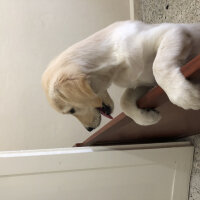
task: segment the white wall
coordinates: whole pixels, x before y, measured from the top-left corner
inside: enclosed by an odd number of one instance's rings
[[[72,44],[84,38],[98,30],[115,21],[129,19],[129,0],[0,0],[0,150],[11,150],[61,147],[72,146],[74,143],[82,141],[90,135],[76,119],[71,116],[62,115],[53,110],[48,104],[46,100],[40,84],[41,75],[51,59]],[[111,94],[117,103],[119,98],[120,90],[115,87],[111,88]],[[118,105],[114,116],[121,111]],[[103,119],[103,124],[108,121]]]

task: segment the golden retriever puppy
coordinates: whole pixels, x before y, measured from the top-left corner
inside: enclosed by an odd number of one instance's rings
[[[149,88],[157,84],[166,92],[171,102],[185,109],[200,109],[200,91],[199,86],[191,83],[184,78],[180,71],[181,66],[200,53],[200,24],[168,24],[170,23],[151,25],[136,21],[125,21],[115,23],[111,25],[67,49],[51,62],[42,77],[42,84],[49,102],[57,111],[66,114],[71,114],[78,118],[85,127],[90,131],[97,127],[100,123],[102,114],[109,117],[113,109],[113,102],[107,91],[110,85],[113,83],[126,89],[121,98],[121,106],[124,113],[130,117],[137,123],[141,125],[151,125],[157,123],[161,118],[160,114],[156,111],[152,110],[149,111],[137,108],[136,102]]]

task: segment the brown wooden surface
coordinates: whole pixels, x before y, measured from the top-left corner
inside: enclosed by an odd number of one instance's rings
[[[149,142],[165,141],[170,139],[179,138],[200,133],[200,111],[186,110],[180,108],[176,106],[169,102],[168,98],[164,91],[158,86],[152,89],[140,99],[137,103],[140,108],[158,108],[162,116],[162,118],[160,122],[154,125],[148,126],[141,126],[137,124],[123,113],[120,114],[99,130],[83,142],[82,143],[78,143],[74,146],[87,146],[96,145],[117,144]],[[182,67],[181,71],[186,78],[189,78],[198,82],[200,75],[200,55],[199,55]]]

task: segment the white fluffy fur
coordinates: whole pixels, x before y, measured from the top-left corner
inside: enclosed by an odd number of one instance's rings
[[[183,76],[180,71],[180,67],[194,57],[200,53],[200,24],[165,24],[149,25],[141,22],[127,21],[115,23],[74,45],[62,53],[49,67],[58,70],[63,69],[70,70],[69,65],[74,66],[79,73],[85,74],[91,87],[97,95],[102,96],[107,90],[111,83],[113,83],[126,89],[121,99],[121,106],[124,112],[136,122],[141,125],[150,125],[158,122],[161,117],[158,112],[141,110],[136,105],[136,100],[146,92],[146,87],[153,86],[157,83],[167,94],[171,102],[185,109],[200,109],[200,92],[199,87],[188,82]],[[54,85],[55,76],[52,75],[51,87]],[[51,95],[53,90],[49,88]],[[94,129],[99,123],[93,126]]]

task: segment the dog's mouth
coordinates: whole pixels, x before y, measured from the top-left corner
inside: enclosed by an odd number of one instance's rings
[[[113,118],[110,114],[111,114],[111,110],[110,106],[107,106],[107,105],[103,103],[102,107],[101,108],[97,108],[97,109],[100,113],[102,115],[110,119],[114,119]]]

